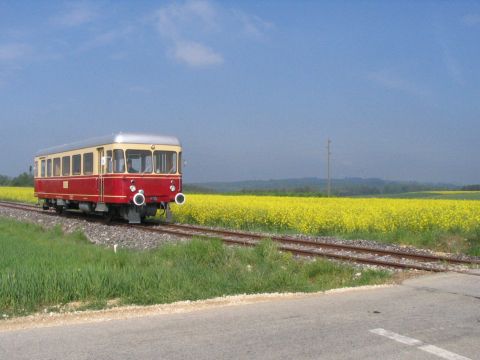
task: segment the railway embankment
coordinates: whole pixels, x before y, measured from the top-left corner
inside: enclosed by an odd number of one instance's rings
[[[325,260],[307,261],[296,261],[291,254],[279,252],[275,244],[267,240],[252,248],[227,247],[218,240],[193,239],[187,242],[178,237],[148,233],[137,230],[92,223],[87,220],[27,213],[17,210],[4,208],[0,213],[0,247],[2,251],[0,262],[0,318],[5,319],[39,312],[43,313],[104,308],[135,304],[140,305],[172,303],[176,301],[208,299],[226,295],[274,292],[312,292],[343,287],[385,283],[391,281],[393,275],[389,271],[365,268],[360,270],[355,266],[329,262]]]

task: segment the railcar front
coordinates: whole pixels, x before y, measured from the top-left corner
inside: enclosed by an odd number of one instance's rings
[[[40,152],[35,159],[35,194],[42,203],[45,210],[53,206],[59,213],[65,209],[78,209],[87,213],[100,213],[108,217],[119,216],[133,223],[140,223],[146,216],[154,216],[160,208],[163,211],[167,220],[171,220],[170,203],[184,204],[185,200],[182,190],[182,149],[179,140],[173,137],[136,134],[117,134],[112,136],[49,149]]]

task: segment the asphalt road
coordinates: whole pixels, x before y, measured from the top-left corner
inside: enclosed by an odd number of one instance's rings
[[[5,332],[0,333],[0,359],[223,359],[376,359],[480,359],[480,276],[453,274],[440,274],[405,281],[404,285],[380,289],[339,293],[302,298],[204,310],[189,313],[151,316],[133,319]]]

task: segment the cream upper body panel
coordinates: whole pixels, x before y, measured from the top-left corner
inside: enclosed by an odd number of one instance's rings
[[[156,151],[160,151],[173,152],[177,154],[177,160],[181,155],[182,147],[179,145],[173,145],[149,143],[150,144],[140,143],[111,143],[88,147],[78,148],[70,150],[56,152],[43,155],[37,155],[35,158],[35,170],[34,172],[35,178],[46,178],[62,176],[63,169],[60,169],[60,175],[42,176],[41,171],[42,161],[45,161],[46,165],[49,159],[53,163],[54,159],[59,159],[62,164],[62,157],[70,157],[70,174],[65,176],[77,176],[96,175],[98,176],[101,164],[100,159],[100,154],[99,150],[102,150],[105,157],[108,151],[123,150],[124,154],[128,150],[135,150],[150,151],[152,154]],[[83,163],[84,155],[92,152],[93,158],[93,171],[86,174],[83,173]],[[82,159],[82,171],[78,174],[72,174],[72,159],[74,155],[80,155]],[[179,161],[175,174],[181,174],[181,165]]]

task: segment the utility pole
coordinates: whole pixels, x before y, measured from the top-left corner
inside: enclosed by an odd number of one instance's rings
[[[331,182],[330,163],[330,158],[331,154],[330,147],[331,141],[328,137],[327,144],[327,196],[330,197],[331,193]]]

